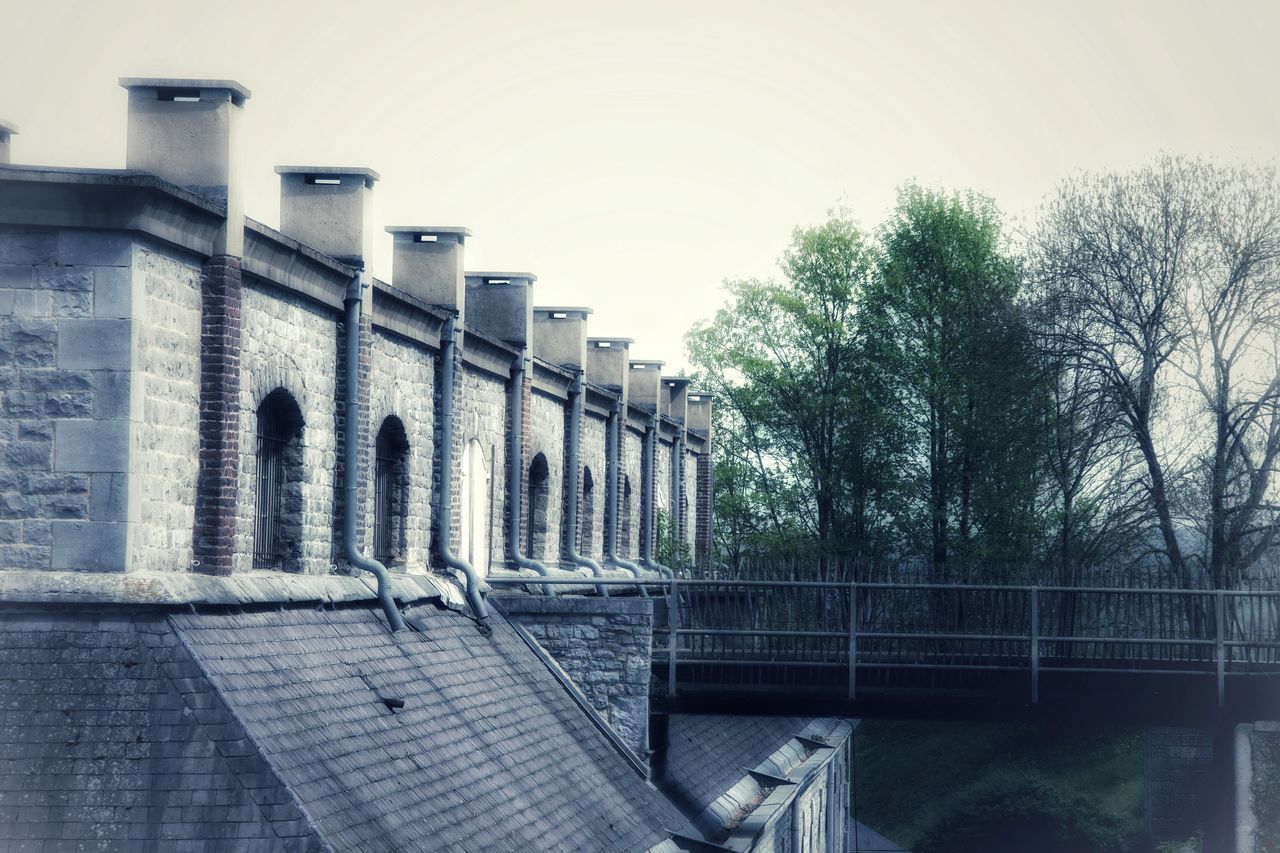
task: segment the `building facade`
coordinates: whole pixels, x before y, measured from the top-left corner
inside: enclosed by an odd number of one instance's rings
[[[464,227],[392,226],[392,281],[370,277],[375,242],[369,204],[380,176],[365,167],[280,166],[281,229],[245,217],[235,151],[250,92],[233,81],[128,79],[129,139],[123,171],[0,165],[0,632],[4,631],[3,825],[5,849],[629,849],[705,843],[706,827],[649,784],[646,680],[653,611],[641,598],[611,606],[599,579],[660,581],[658,527],[670,532],[669,551],[705,565],[711,556],[711,399],[651,361],[631,359],[631,339],[587,337],[590,308],[535,305],[532,273],[466,271]],[[512,595],[563,592],[583,605],[500,605],[488,581],[519,578]],[[803,838],[834,838],[838,806],[811,811]],[[12,126],[0,124],[0,161],[7,161]],[[832,755],[843,755],[848,732],[832,739]]]

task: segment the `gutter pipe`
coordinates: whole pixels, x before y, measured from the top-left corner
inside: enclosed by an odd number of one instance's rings
[[[671,471],[672,519],[672,540],[678,544],[682,544],[680,533],[683,521],[683,516],[680,498],[683,484],[683,476],[684,456],[683,452],[684,434],[682,425],[673,442]]]
[[[359,356],[359,335],[362,307],[363,273],[357,273],[350,282],[344,296],[346,394],[345,406],[346,434],[344,442],[344,483],[345,493],[343,527],[343,536],[346,559],[353,565],[374,575],[377,583],[377,596],[393,633],[402,629],[406,626],[390,590],[390,580],[387,568],[376,560],[366,557],[356,546],[356,507],[358,499],[358,490]]]
[[[578,491],[581,474],[580,457],[580,434],[584,392],[581,368],[574,373],[574,380],[569,390],[570,398],[570,417],[567,466],[571,479],[567,493],[565,513],[568,521],[566,557],[570,563],[590,569],[594,577],[601,578],[604,574],[599,562],[578,553],[577,542],[579,529],[578,508]],[[602,597],[609,597],[606,587],[597,584],[597,593]]]
[[[461,572],[466,579],[466,597],[477,619],[486,627],[489,613],[480,591],[480,580],[472,566],[451,551],[450,541],[452,516],[452,447],[454,412],[453,402],[456,350],[458,333],[456,313],[452,313],[446,321],[441,333],[441,428],[440,433],[441,477],[439,492],[439,518],[437,544],[438,555],[448,568]]]
[[[511,438],[508,455],[509,477],[507,485],[508,489],[509,522],[507,540],[508,556],[518,569],[530,569],[545,577],[551,575],[548,567],[536,560],[529,558],[522,552],[520,542],[520,528],[522,517],[523,439],[523,387],[528,359],[527,348],[523,346],[512,363],[509,424]],[[554,595],[552,586],[543,584],[542,588],[544,595]]]
[[[614,401],[606,426],[606,526],[608,533],[605,538],[605,560],[607,564],[626,570],[637,578],[641,578],[641,570],[639,566],[618,556],[617,549],[618,511],[619,498],[618,491],[620,476],[620,437],[622,401],[620,397]],[[647,595],[642,585],[640,594]]]
[[[654,526],[654,476],[656,464],[656,448],[658,416],[656,410],[650,417],[646,427],[644,442],[644,458],[642,462],[642,487],[644,494],[641,523],[642,527],[640,565],[647,569],[658,572],[668,579],[674,579],[674,572],[669,568],[653,560]]]

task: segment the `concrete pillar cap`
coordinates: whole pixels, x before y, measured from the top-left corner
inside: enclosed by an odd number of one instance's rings
[[[533,310],[536,317],[540,319],[577,319],[584,320],[593,312],[591,308],[581,307],[551,306],[534,306]]]
[[[659,360],[632,360],[629,365],[631,370],[659,370],[666,362]]]
[[[3,119],[0,119],[0,137],[14,135],[20,133],[20,129],[17,125]]]
[[[326,166],[275,166],[275,173],[282,176],[293,175],[301,175],[303,182],[311,184],[323,184],[339,182],[344,178],[358,178],[362,179],[366,188],[372,188],[375,182],[380,179],[379,173],[372,169],[364,167]]]
[[[468,228],[460,226],[445,226],[421,225],[419,226],[386,226],[385,231],[393,236],[393,242],[437,242],[439,238],[444,237],[452,238],[459,243],[464,243],[466,238],[472,236],[472,232]],[[424,238],[436,238],[438,239],[422,239]]]
[[[479,283],[496,285],[503,284],[522,283],[531,284],[537,280],[537,276],[529,272],[477,271],[468,271],[464,273],[466,280]]]
[[[602,348],[629,349],[630,345],[634,343],[634,339],[621,337],[587,337],[589,347]]]
[[[244,101],[251,97],[251,91],[238,81],[222,79],[165,78],[119,78],[118,82],[120,86],[131,92],[152,89],[157,90],[158,99],[169,100],[205,100],[205,94],[225,93],[234,105],[243,106]]]

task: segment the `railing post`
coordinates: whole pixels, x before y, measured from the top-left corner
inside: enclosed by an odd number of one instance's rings
[[[678,635],[677,628],[679,621],[679,599],[676,578],[673,573],[670,579],[670,595],[668,603],[668,654],[667,695],[670,699],[677,695],[677,680],[676,676]]]
[[[857,628],[858,620],[857,597],[857,580],[850,582],[848,590],[849,596],[848,661],[848,697],[851,702],[857,700]]]
[[[1215,654],[1218,704],[1222,708],[1225,704],[1225,592],[1222,588],[1215,591]]]
[[[1031,673],[1031,698],[1032,704],[1038,704],[1039,698],[1039,666],[1040,662],[1039,649],[1039,591],[1037,586],[1031,586],[1030,591],[1030,652],[1029,650]]]

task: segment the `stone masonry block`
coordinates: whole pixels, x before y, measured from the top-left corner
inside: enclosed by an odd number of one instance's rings
[[[94,274],[92,268],[62,267],[40,267],[36,269],[37,287],[45,291],[74,292],[91,292],[94,287]]]
[[[130,317],[134,314],[133,297],[133,270],[128,267],[100,267],[95,269],[94,306],[94,315],[101,319]]]
[[[0,288],[7,289],[29,289],[35,286],[34,267],[23,265],[0,264]]]
[[[129,266],[132,262],[133,240],[126,234],[115,232],[103,232],[72,230],[64,230],[58,234],[58,261],[64,265],[87,264],[103,266]]]
[[[100,419],[127,419],[130,413],[131,395],[130,373],[123,371],[113,371],[104,370],[93,372],[94,402],[93,417]]]
[[[68,319],[60,322],[57,333],[59,367],[70,369],[91,369],[126,370],[130,368],[131,354],[131,324],[128,320]]]
[[[123,472],[127,470],[128,456],[128,422],[120,420],[103,421],[91,420],[56,421],[54,447],[55,470],[85,472]]]
[[[52,231],[6,231],[0,232],[0,264],[13,264],[24,265],[45,264],[54,262],[57,254],[57,234]]]
[[[89,571],[123,571],[126,566],[126,525],[122,523],[107,523],[87,521],[55,521],[52,525],[52,568],[59,569]]]
[[[90,520],[101,522],[122,522],[127,520],[128,510],[127,476],[119,473],[98,473],[92,475],[89,509]]]

